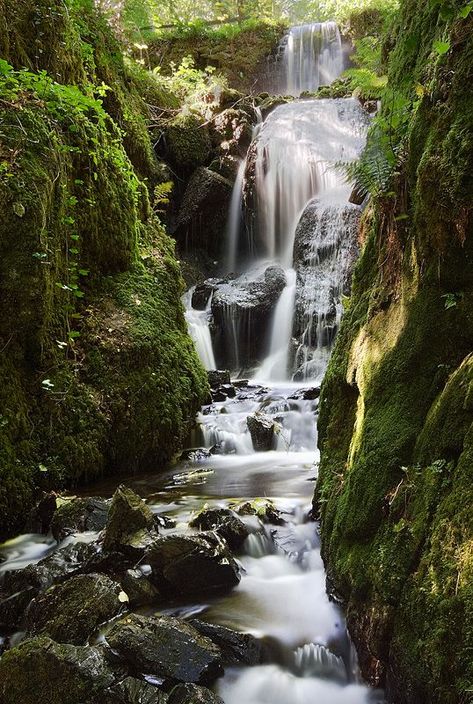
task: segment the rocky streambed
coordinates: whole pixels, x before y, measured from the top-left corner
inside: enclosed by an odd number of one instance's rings
[[[0,547],[0,625],[2,654],[0,658],[0,704],[31,704],[40,698],[45,704],[217,704],[302,703],[320,701],[332,704],[362,704],[380,697],[358,681],[357,669],[341,611],[326,596],[324,571],[319,552],[317,528],[309,513],[315,470],[315,419],[319,391],[294,384],[267,388],[250,381],[230,382],[228,374],[210,373],[213,401],[200,410],[195,448],[184,453],[179,463],[166,474],[132,478],[112,492],[109,485],[98,486],[93,495],[74,497],[45,496],[28,520],[30,532]]]

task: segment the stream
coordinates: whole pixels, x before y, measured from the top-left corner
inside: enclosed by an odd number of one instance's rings
[[[240,584],[226,596],[173,604],[159,612],[186,617],[195,617],[251,634],[265,642],[264,664],[227,669],[214,688],[226,704],[357,704],[383,702],[383,695],[362,683],[341,609],[327,596],[325,571],[320,555],[318,530],[310,512],[318,461],[316,427],[319,389],[342,314],[344,293],[348,293],[351,268],[357,253],[356,233],[361,208],[349,203],[350,188],[333,164],[356,159],[364,144],[369,119],[357,100],[303,100],[280,105],[255,129],[253,147],[238,173],[229,216],[226,270],[219,281],[211,281],[203,304],[195,306],[194,289],[183,297],[189,330],[206,369],[229,368],[233,382],[214,389],[213,402],[200,410],[192,443],[195,448],[167,473],[122,479],[125,484],[144,497],[154,513],[164,513],[178,522],[172,532],[193,532],[187,525],[192,515],[205,504],[210,507],[232,507],[236,502],[271,499],[286,521],[283,525],[263,525],[254,517],[245,518],[250,534],[238,555],[242,576]],[[339,32],[334,22],[295,28],[290,32],[279,71],[287,93],[296,96],[331,82],[343,69],[343,51]],[[58,547],[51,537],[25,534],[0,547],[0,573],[37,562]],[[256,452],[248,424],[248,417],[267,420],[275,432],[268,447]],[[267,307],[260,316],[257,305],[270,279],[283,281],[275,295],[269,290]],[[246,187],[251,173],[254,185],[252,218],[245,217]],[[114,488],[110,481],[92,488],[90,495],[112,495]],[[98,534],[83,533],[65,540],[94,540]]]

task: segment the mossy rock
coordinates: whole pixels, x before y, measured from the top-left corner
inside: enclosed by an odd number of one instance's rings
[[[115,492],[112,499],[107,524],[105,528],[103,540],[103,548],[107,551],[117,550],[134,552],[145,548],[156,537],[153,513],[142,499],[131,490],[120,484]]]
[[[30,633],[47,635],[57,642],[84,645],[98,626],[118,615],[128,600],[119,598],[122,592],[120,585],[104,575],[96,574],[74,576],[63,583],[53,586],[32,601],[27,612],[27,629]]]
[[[44,704],[62,704],[66,701],[70,704],[82,704],[99,691],[113,685],[115,677],[105,658],[102,649],[87,646],[81,647],[57,643],[46,637],[39,637],[25,642],[5,653],[0,659],[0,703],[5,704],[19,703],[26,704],[36,704],[40,695]]]
[[[193,117],[181,118],[174,124],[168,127],[165,135],[167,156],[174,167],[181,173],[187,175],[200,166],[206,165],[209,161],[211,154],[212,146],[209,134],[208,128],[202,125],[198,119]]]

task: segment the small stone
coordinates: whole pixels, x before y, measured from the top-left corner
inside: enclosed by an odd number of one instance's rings
[[[275,439],[275,424],[272,418],[260,412],[257,412],[247,418],[247,424],[255,451],[260,452],[270,451],[270,450],[274,449]]]

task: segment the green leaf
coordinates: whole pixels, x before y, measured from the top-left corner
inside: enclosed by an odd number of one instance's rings
[[[458,15],[459,19],[466,19],[473,10],[473,3],[469,3],[459,11]]]
[[[82,298],[86,295],[85,294],[83,291],[79,290],[74,290],[73,293],[77,298]]]
[[[69,339],[76,339],[80,337],[81,333],[79,331],[71,330],[73,331],[69,331],[68,334]]]
[[[38,467],[39,471],[42,472],[48,472],[48,468],[44,465],[43,464],[39,464]]]
[[[88,276],[90,272],[90,270],[86,269],[79,269],[78,271],[79,275],[84,276]]]
[[[450,42],[444,41],[435,41],[433,44],[433,49],[437,54],[441,56],[447,53],[450,49]]]

